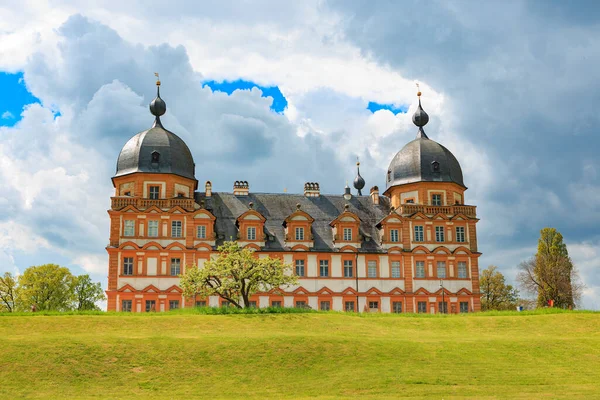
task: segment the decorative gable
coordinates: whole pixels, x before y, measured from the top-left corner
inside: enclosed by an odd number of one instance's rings
[[[315,220],[309,214],[300,209],[301,205],[297,203],[296,207],[297,209],[284,220],[282,224],[284,228],[286,246],[293,247],[300,245],[302,245],[308,248],[312,247],[314,238],[312,234],[312,224]]]
[[[330,223],[332,230],[334,247],[339,248],[348,245],[352,245],[358,248],[362,242],[363,238],[360,232],[360,226],[361,220],[357,215],[349,211],[349,205],[345,204],[345,211]]]
[[[259,212],[253,209],[253,205],[252,201],[249,205],[249,210],[241,214],[236,220],[236,225],[238,229],[238,240],[241,246],[245,246],[251,243],[261,247],[265,245],[266,236],[264,230],[264,225],[266,218]]]

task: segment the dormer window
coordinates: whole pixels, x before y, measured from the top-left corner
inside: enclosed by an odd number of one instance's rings
[[[350,228],[344,228],[343,231],[343,240],[346,241],[352,241],[352,229]]]
[[[256,240],[256,227],[248,227],[247,230],[247,240]]]
[[[434,172],[440,172],[440,166],[439,162],[435,161],[434,160],[431,164],[433,173]]]
[[[389,183],[391,180],[391,172],[393,171],[389,170],[387,172],[387,179]]]
[[[155,151],[151,153],[151,161],[154,165],[154,163],[159,163],[160,159],[160,153],[156,151]]]

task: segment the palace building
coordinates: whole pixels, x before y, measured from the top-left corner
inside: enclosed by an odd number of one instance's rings
[[[134,136],[126,143],[118,157],[116,173],[112,179],[116,192],[111,199],[108,283],[108,311],[161,311],[198,305],[219,306],[226,303],[217,297],[190,299],[183,298],[178,276],[190,265],[202,266],[225,240],[237,240],[240,245],[255,249],[259,256],[277,257],[292,265],[299,278],[297,285],[277,291],[256,294],[252,300],[257,307],[278,306],[288,307],[305,306],[320,310],[385,312],[454,313],[480,311],[476,207],[465,203],[465,185],[460,164],[448,149],[428,137],[423,128],[430,119],[421,106],[420,91],[418,108],[412,119],[418,130],[416,138],[404,146],[391,161],[385,177],[385,190],[381,193],[377,186],[371,187],[368,194],[362,195],[365,183],[357,167],[357,176],[353,183],[358,194],[352,194],[347,184],[343,195],[322,194],[317,182],[307,182],[302,193],[254,193],[247,181],[235,181],[231,192],[214,192],[208,179],[199,191],[193,155],[183,140],[162,125],[160,118],[166,111],[166,105],[160,96],[160,81],[157,96],[150,104],[150,111],[156,117],[152,127]]]

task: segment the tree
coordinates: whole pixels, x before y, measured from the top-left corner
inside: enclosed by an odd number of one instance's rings
[[[74,290],[75,278],[67,268],[52,264],[47,264],[39,266],[34,266],[27,268],[18,280],[19,288],[19,300],[23,308],[29,309],[33,306],[39,311],[44,310],[65,311],[71,309],[74,299]]]
[[[297,283],[297,278],[292,272],[292,266],[285,264],[279,259],[267,257],[259,259],[252,250],[240,248],[236,242],[230,241],[218,247],[219,255],[216,259],[206,261],[202,269],[195,266],[189,267],[181,277],[180,285],[185,296],[189,298],[194,298],[198,295],[204,297],[216,295],[229,302],[239,308],[250,306],[250,296],[257,292],[265,292],[281,286]]]
[[[574,308],[580,299],[584,286],[579,280],[578,273],[569,256],[561,234],[555,228],[543,228],[541,232],[536,255],[529,260],[522,262],[519,266],[520,270],[517,279],[524,290],[537,295],[537,307],[546,307],[551,299],[555,307],[564,308]]]
[[[18,285],[17,280],[10,272],[6,272],[3,276],[0,276],[0,312],[5,311],[10,312],[14,312],[17,307],[18,289]]]
[[[481,305],[483,311],[492,310],[504,310],[515,309],[518,302],[518,291],[511,285],[506,285],[504,275],[498,271],[496,266],[490,266],[481,272],[480,277]]]
[[[99,282],[93,283],[89,275],[86,274],[75,277],[73,288],[75,301],[75,305],[74,308],[79,311],[88,310],[101,310],[95,303],[105,299],[103,291]]]

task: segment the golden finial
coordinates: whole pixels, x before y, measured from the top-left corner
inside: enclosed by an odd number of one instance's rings
[[[283,191],[285,193],[287,193],[287,188],[284,188]]]
[[[360,166],[359,158],[357,155],[357,160],[356,165],[359,166]]]
[[[161,85],[161,83],[159,79],[159,74],[160,73],[156,72],[153,74],[156,76],[157,80],[156,85],[159,86]]]
[[[421,95],[420,86],[419,88],[419,83],[417,82],[415,82],[418,92],[417,91],[417,96],[420,97]]]

